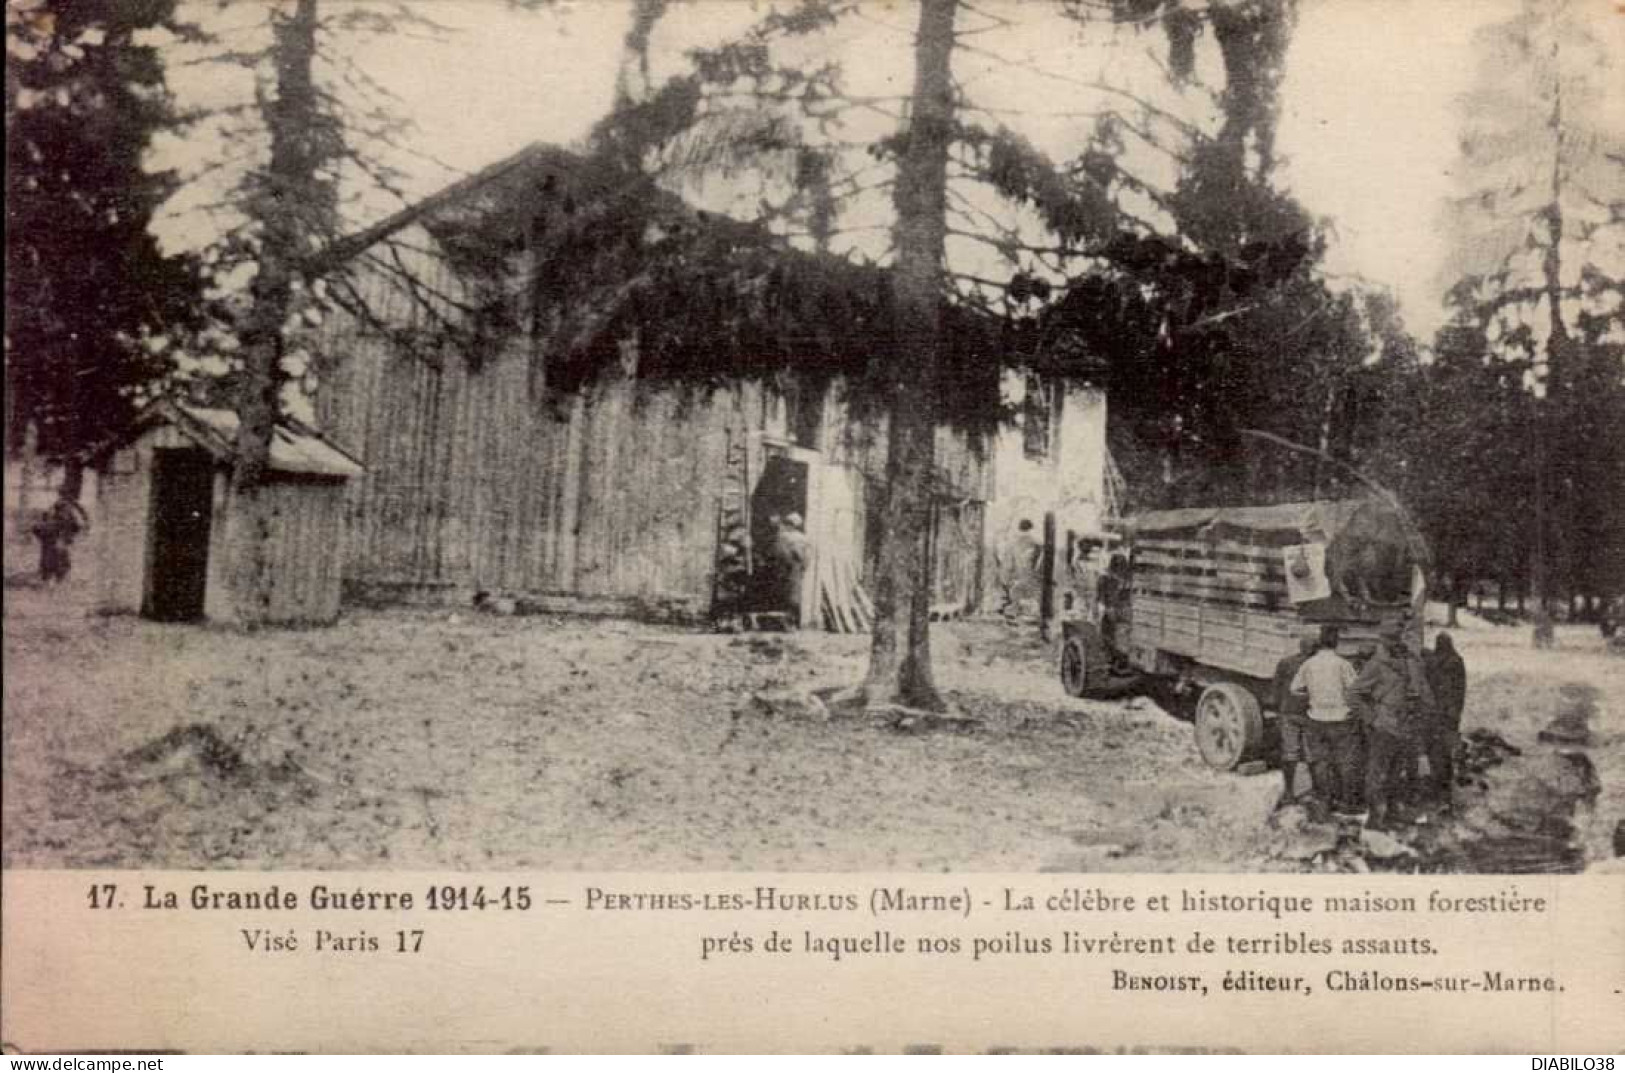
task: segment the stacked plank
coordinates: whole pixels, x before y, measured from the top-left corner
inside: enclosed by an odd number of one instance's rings
[[[1228,605],[1255,610],[1275,610],[1289,607],[1287,584],[1279,548],[1228,541],[1209,543],[1203,541],[1148,537],[1136,542],[1134,562],[1134,586],[1136,593]]]
[[[832,554],[820,554],[817,558],[817,589],[825,628],[833,632],[850,633],[868,633],[873,627],[874,609],[869,597],[858,580],[855,565],[850,557],[837,550]]]

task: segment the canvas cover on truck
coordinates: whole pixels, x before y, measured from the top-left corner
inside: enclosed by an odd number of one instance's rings
[[[1137,545],[1183,548],[1186,554],[1200,561],[1202,549],[1239,548],[1266,550],[1280,554],[1283,574],[1293,562],[1292,549],[1302,549],[1306,567],[1324,580],[1328,596],[1374,605],[1393,606],[1409,604],[1414,594],[1414,574],[1422,564],[1417,539],[1398,510],[1375,498],[1311,501],[1256,507],[1194,507],[1141,513],[1129,521],[1132,538]]]

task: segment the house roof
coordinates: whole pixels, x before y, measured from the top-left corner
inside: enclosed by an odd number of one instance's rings
[[[401,209],[365,228],[339,238],[317,255],[311,270],[319,272],[331,269],[400,231],[455,206],[482,189],[512,178],[522,181],[535,169],[552,169],[569,175],[578,182],[585,181],[590,169],[590,161],[583,155],[549,143],[536,142]]]
[[[230,463],[234,459],[239,421],[236,413],[226,409],[200,407],[165,399],[153,404],[138,417],[131,431],[121,442],[161,424],[171,424],[220,462]],[[310,476],[345,478],[358,476],[365,471],[360,463],[310,429],[291,421],[284,421],[274,428],[268,467],[274,472]],[[99,450],[98,454],[118,445],[110,445]]]
[[[641,380],[713,385],[796,370],[828,379],[873,376],[895,328],[890,266],[864,263],[831,252],[801,249],[762,224],[699,208],[613,158],[538,142],[326,248],[309,267],[316,272],[336,269],[415,225],[427,229],[452,271],[476,282],[482,328],[509,329],[526,301],[546,300],[560,315],[530,319],[539,351],[548,354],[548,385],[566,393],[616,367],[622,339],[640,338],[637,374]],[[1098,374],[1096,364],[1070,352],[1034,353],[1041,338],[1037,323],[1013,322],[995,310],[944,300],[938,395],[939,418],[959,431],[989,433],[1002,415],[997,404],[1000,367],[1024,364],[1073,379]],[[468,355],[476,362],[489,350],[484,336]],[[387,285],[398,285],[395,271],[385,268]]]

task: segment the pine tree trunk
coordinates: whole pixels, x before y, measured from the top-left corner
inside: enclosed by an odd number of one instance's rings
[[[1039,624],[1040,639],[1046,642],[1051,640],[1054,621],[1056,617],[1056,595],[1057,521],[1053,511],[1047,511],[1044,516],[1043,529],[1043,542],[1040,561]]]
[[[930,646],[931,555],[930,526],[935,457],[937,356],[939,347],[942,269],[945,251],[947,163],[953,115],[951,65],[958,0],[922,0],[915,49],[916,74],[906,150],[900,164],[896,189],[895,343],[898,351],[883,374],[890,409],[884,513],[875,598],[876,616],[864,693],[868,704],[896,703],[939,711],[944,705],[935,687]]]
[[[617,109],[629,108],[646,101],[651,91],[650,44],[655,28],[664,15],[667,7],[667,0],[633,0],[630,25],[624,42],[623,53],[617,75],[615,95]]]
[[[280,395],[286,376],[282,366],[283,328],[293,309],[293,289],[307,229],[304,217],[318,188],[320,107],[313,78],[319,0],[298,0],[293,13],[275,24],[276,95],[263,106],[270,139],[270,163],[262,188],[256,192],[250,212],[262,228],[257,274],[252,285],[251,306],[242,336],[242,368],[236,403],[239,424],[229,512],[226,518],[230,617],[247,626],[263,622],[269,611],[274,578],[269,568],[269,547],[274,521],[264,488],[269,469],[271,443],[280,410]]]
[[[1551,61],[1554,78],[1553,102],[1549,122],[1554,142],[1550,183],[1550,201],[1546,211],[1547,239],[1542,262],[1543,288],[1548,305],[1548,331],[1544,397],[1536,400],[1534,421],[1536,442],[1535,541],[1532,585],[1535,608],[1534,644],[1538,647],[1550,644],[1552,633],[1550,601],[1554,572],[1562,576],[1565,566],[1561,535],[1568,497],[1559,494],[1550,471],[1553,435],[1556,429],[1554,417],[1560,417],[1566,375],[1565,360],[1569,337],[1562,316],[1562,243],[1565,231],[1563,205],[1563,169],[1565,142],[1559,33],[1554,30]]]

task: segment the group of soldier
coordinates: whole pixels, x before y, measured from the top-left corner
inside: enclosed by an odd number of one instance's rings
[[[1457,746],[1466,688],[1465,666],[1448,634],[1440,632],[1431,651],[1418,651],[1407,643],[1402,625],[1385,625],[1371,654],[1358,669],[1337,651],[1341,638],[1337,626],[1322,626],[1316,636],[1302,638],[1299,652],[1280,661],[1274,680],[1277,710],[1280,717],[1282,769],[1285,783],[1280,805],[1304,804],[1316,819],[1354,819],[1364,814],[1366,827],[1381,829],[1450,809]],[[1421,778],[1421,764],[1425,760],[1428,778]]]

